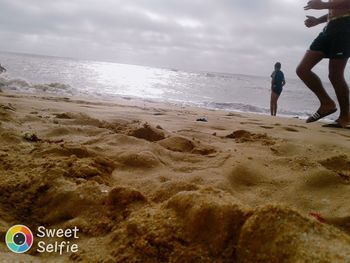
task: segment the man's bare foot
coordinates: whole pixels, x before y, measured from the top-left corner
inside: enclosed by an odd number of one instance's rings
[[[334,122],[337,122],[341,128],[342,127],[345,128],[350,126],[350,114],[347,116],[339,116],[339,118]]]
[[[322,113],[326,113],[331,111],[335,109],[336,109],[336,105],[334,101],[332,100],[327,103],[324,103],[320,105],[319,109],[316,111]]]

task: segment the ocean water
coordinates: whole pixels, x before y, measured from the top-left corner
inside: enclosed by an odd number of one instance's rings
[[[264,77],[222,73],[204,72],[192,72],[177,70],[104,62],[77,60],[73,59],[0,52],[0,62],[8,71],[0,76],[0,85],[3,90],[8,90],[22,92],[55,94],[65,96],[78,96],[111,100],[119,98],[151,100],[203,107],[214,109],[223,109],[229,111],[249,112],[263,114],[269,114],[270,89],[270,76]],[[278,115],[293,117],[305,118],[318,108],[318,102],[314,96],[299,80],[286,78],[287,83],[279,100]],[[329,86],[327,90],[333,90]],[[329,119],[334,119],[335,115]],[[334,93],[330,94],[334,97]]]

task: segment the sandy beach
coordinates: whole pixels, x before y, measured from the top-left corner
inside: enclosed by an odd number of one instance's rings
[[[0,242],[0,262],[237,262],[241,263],[324,262],[350,262],[350,129],[323,128],[321,123],[305,124],[305,120],[220,111],[133,100],[107,102],[72,98],[4,92],[0,96],[0,234],[3,241],[8,228],[16,224],[23,224],[33,229],[41,225],[52,228],[80,228],[79,252],[60,255],[37,253],[35,241],[32,249],[25,254],[17,255],[9,251],[4,242]],[[197,120],[205,117],[207,122]]]

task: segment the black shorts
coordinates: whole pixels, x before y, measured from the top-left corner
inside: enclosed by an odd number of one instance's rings
[[[309,50],[316,51],[320,51],[324,53],[326,58],[335,59],[342,59],[350,57],[350,17],[343,17],[345,18],[340,18],[330,21],[324,29],[312,43]]]

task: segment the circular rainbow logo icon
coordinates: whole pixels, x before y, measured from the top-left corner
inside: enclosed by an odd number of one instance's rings
[[[13,226],[7,231],[5,239],[7,246],[12,252],[17,253],[24,253],[30,249],[33,243],[33,235],[30,229],[27,227],[23,225],[17,225]]]

